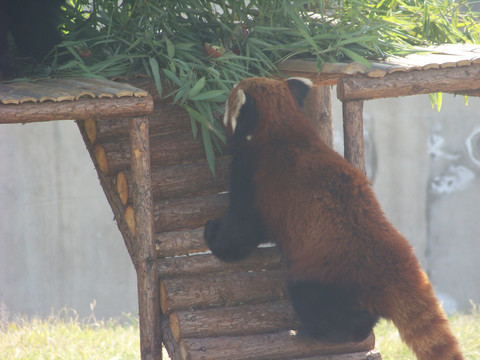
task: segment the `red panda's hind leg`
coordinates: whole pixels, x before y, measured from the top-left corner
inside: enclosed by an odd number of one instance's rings
[[[299,331],[299,335],[335,343],[355,341],[356,342],[363,341],[368,337],[379,318],[360,308],[354,291],[341,286],[333,285],[323,285],[319,283],[304,281],[297,281],[288,283],[288,287],[293,307],[301,323],[301,327]]]

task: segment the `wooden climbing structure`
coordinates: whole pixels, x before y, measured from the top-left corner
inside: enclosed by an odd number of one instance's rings
[[[207,252],[203,239],[203,226],[207,220],[222,215],[227,205],[228,157],[217,154],[215,179],[211,174],[204,156],[203,143],[192,138],[188,115],[182,110],[157,97],[153,83],[148,80],[137,80],[131,84],[85,79],[59,79],[28,83],[0,84],[0,123],[22,123],[68,119],[76,120],[137,272],[142,359],[161,359],[163,343],[172,359],[248,359],[373,360],[382,358],[374,349],[375,342],[373,334],[363,343],[333,344],[298,339],[294,333],[298,323],[288,301],[283,281],[284,273],[281,256],[274,246],[260,247],[249,259],[236,263],[222,263]],[[450,47],[436,50],[436,54],[424,55],[376,65],[371,68],[363,68],[357,64],[328,65],[320,75],[306,63],[290,62],[281,65],[284,74],[311,77],[317,86],[307,101],[306,111],[327,143],[333,144],[329,85],[337,84],[337,95],[344,105],[345,157],[359,168],[364,169],[362,111],[363,101],[374,98],[410,95],[440,91],[476,95],[480,89],[480,47]]]

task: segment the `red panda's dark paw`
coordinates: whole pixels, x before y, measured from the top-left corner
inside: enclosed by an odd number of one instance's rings
[[[209,248],[211,244],[215,239],[217,232],[220,227],[222,223],[222,220],[218,219],[214,219],[216,220],[210,220],[206,223],[204,231],[204,238],[206,242],[209,246]]]

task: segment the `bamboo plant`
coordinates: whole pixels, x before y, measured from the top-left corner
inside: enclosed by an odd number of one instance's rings
[[[169,0],[68,0],[65,5],[64,40],[55,50],[54,60],[42,68],[43,74],[61,76],[113,77],[144,73],[153,78],[160,96],[171,97],[174,102],[185,108],[190,116],[193,135],[202,134],[206,154],[210,167],[214,173],[214,147],[224,140],[222,129],[216,119],[230,89],[240,79],[251,76],[267,76],[275,72],[278,61],[290,58],[309,58],[316,62],[319,72],[325,62],[356,61],[369,65],[369,60],[379,59],[412,51],[419,45],[462,42],[479,43],[479,28],[476,22],[476,13],[471,11],[466,0],[383,0],[379,1],[339,0],[257,0],[243,1],[221,0],[212,1],[196,0],[173,1]],[[173,84],[174,91],[166,91],[162,85],[166,83]]]

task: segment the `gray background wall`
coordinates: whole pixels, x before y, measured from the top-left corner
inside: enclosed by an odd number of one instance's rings
[[[99,317],[117,316],[124,312],[137,313],[135,274],[130,260],[76,125],[71,121],[49,123],[0,126],[0,300],[11,314],[47,315],[64,307],[74,308],[82,317],[90,314],[90,304],[96,300],[95,315]],[[471,98],[465,108],[463,97],[445,96],[441,113],[432,109],[427,95],[365,102],[365,125],[367,140],[367,160],[375,191],[386,213],[396,227],[411,241],[422,264],[426,269],[447,309],[470,310],[469,300],[480,303],[480,263],[476,260],[480,251],[480,179],[480,134],[480,118],[480,99]],[[341,105],[334,100],[334,111],[337,149],[341,144]]]

